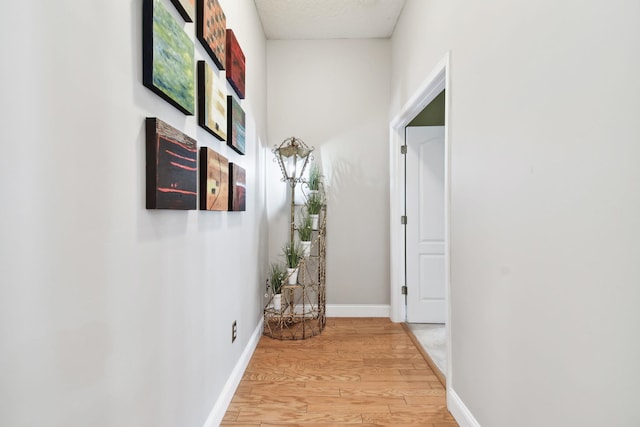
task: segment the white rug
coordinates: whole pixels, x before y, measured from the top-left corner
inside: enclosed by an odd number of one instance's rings
[[[436,365],[440,370],[442,374],[446,376],[446,328],[444,324],[425,324],[407,323],[408,326]]]

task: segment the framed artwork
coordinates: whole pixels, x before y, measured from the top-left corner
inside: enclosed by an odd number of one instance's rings
[[[144,0],[143,15],[143,84],[148,88],[187,115],[193,115],[195,110],[194,55],[194,44],[165,7],[160,0]]]
[[[200,210],[223,211],[227,211],[229,207],[229,163],[227,159],[213,150],[207,147],[201,147],[200,152]]]
[[[196,209],[197,195],[197,146],[196,141],[171,126],[156,118],[146,118],[146,209],[170,209],[187,210]]]
[[[229,163],[229,170],[230,193],[229,204],[229,211],[246,211],[246,174],[243,168],[234,163]]]
[[[182,17],[186,22],[193,22],[194,17],[195,13],[195,0],[172,0],[172,2]]]
[[[228,133],[227,144],[237,152],[243,155],[245,154],[245,119],[246,121],[245,113],[240,104],[233,96],[228,96],[227,99],[227,115],[228,119],[227,130]]]
[[[218,0],[197,0],[197,37],[220,71],[225,69],[226,27],[226,18]]]
[[[217,76],[213,69],[204,61],[198,61],[198,124],[217,138],[222,141],[227,139],[227,115],[226,85],[223,79]]]
[[[245,57],[232,30],[228,29],[226,31],[226,75],[229,82],[238,95],[240,99],[245,99]]]

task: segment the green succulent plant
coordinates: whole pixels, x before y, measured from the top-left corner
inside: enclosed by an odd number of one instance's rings
[[[301,241],[310,241],[312,236],[312,221],[309,215],[304,215],[301,219],[297,225],[297,229],[299,237]]]
[[[286,261],[286,265],[290,268],[297,268],[300,261],[303,258],[304,254],[303,248],[301,246],[297,241],[292,243],[288,243],[283,246],[282,251]]]
[[[309,173],[309,177],[307,183],[309,190],[313,190],[315,191],[319,190],[319,187],[321,175],[320,170],[317,164],[313,163],[311,166]]]
[[[280,294],[282,285],[287,275],[286,267],[281,263],[272,263],[270,266],[269,278],[272,289],[274,294]]]
[[[324,202],[322,196],[318,193],[311,193],[307,199],[305,204],[309,215],[318,215],[321,209]]]

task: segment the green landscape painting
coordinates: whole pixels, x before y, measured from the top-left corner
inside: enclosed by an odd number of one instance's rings
[[[144,8],[143,53],[143,84],[187,115],[193,115],[195,111],[194,46],[192,41],[164,6],[160,0],[145,0]]]

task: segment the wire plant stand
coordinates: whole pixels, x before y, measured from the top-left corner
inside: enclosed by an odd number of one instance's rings
[[[324,202],[319,213],[317,229],[314,229],[311,241],[310,255],[303,257],[300,262],[297,283],[293,285],[285,284],[281,285],[281,303],[279,309],[274,302],[273,286],[268,285],[267,303],[264,309],[264,335],[273,338],[283,340],[298,340],[310,338],[320,334],[324,329],[326,322],[326,295],[325,291],[326,279],[326,231],[327,209],[326,199],[323,193]],[[290,202],[294,205],[294,199]]]

